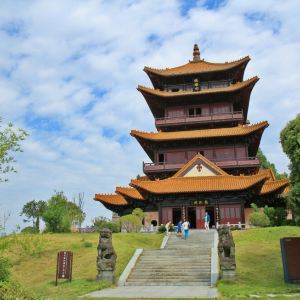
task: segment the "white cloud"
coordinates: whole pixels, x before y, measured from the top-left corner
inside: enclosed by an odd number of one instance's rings
[[[94,216],[108,213],[101,205],[92,201],[93,195],[98,192],[113,192],[116,185],[126,185],[131,178],[141,172],[142,160],[147,160],[146,155],[131,137],[127,143],[120,143],[129,133],[130,129],[154,130],[153,118],[143,98],[134,88],[139,84],[150,85],[150,81],[142,70],[144,65],[161,68],[179,65],[191,59],[193,43],[199,43],[202,58],[211,61],[228,61],[238,59],[249,54],[252,59],[246,70],[246,78],[258,75],[261,79],[252,92],[248,118],[253,122],[267,119],[271,126],[265,131],[261,146],[268,158],[274,162],[280,171],[286,171],[288,162],[278,142],[280,130],[299,112],[299,102],[300,33],[297,22],[300,16],[298,1],[285,1],[284,5],[279,1],[228,1],[216,10],[206,10],[200,3],[183,16],[180,12],[180,2],[152,0],[144,1],[55,1],[0,1],[0,116],[28,130],[30,138],[24,142],[24,153],[17,156],[19,173],[10,176],[10,183],[1,184],[1,209],[11,209],[14,214],[10,221],[10,228],[20,221],[18,214],[25,202],[34,199],[46,199],[50,197],[54,189],[65,191],[69,197],[81,191],[85,191],[88,222]]]

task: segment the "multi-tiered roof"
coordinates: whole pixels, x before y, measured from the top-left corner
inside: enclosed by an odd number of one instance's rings
[[[258,196],[275,193],[281,193],[288,185],[288,180],[278,181],[266,173],[259,173],[260,164],[256,156],[263,131],[268,125],[267,120],[249,126],[247,119],[251,91],[258,80],[256,76],[247,80],[243,80],[245,68],[250,60],[248,56],[237,61],[221,63],[212,63],[200,58],[199,48],[195,44],[193,54],[193,60],[179,67],[163,69],[144,68],[152,83],[154,88],[138,86],[138,90],[142,93],[155,119],[156,132],[145,132],[132,130],[130,135],[134,136],[152,161],[151,163],[143,163],[143,170],[147,177],[132,179],[129,187],[117,187],[115,195],[105,195],[97,194],[94,199],[101,202],[108,208],[118,212],[138,206],[146,207],[148,198],[156,194],[168,194],[240,191],[252,189],[252,193]],[[199,174],[194,172],[192,168],[197,168]]]

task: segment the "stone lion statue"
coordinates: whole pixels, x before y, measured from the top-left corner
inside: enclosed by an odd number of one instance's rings
[[[235,276],[236,263],[235,258],[235,246],[231,231],[230,232],[230,227],[226,225],[222,225],[218,227],[219,240],[218,247],[218,251],[220,262],[220,264],[221,274],[223,278],[226,277],[226,278]]]
[[[116,281],[115,280],[114,272],[116,264],[116,260],[117,256],[112,244],[112,232],[108,229],[105,228],[100,231],[99,239],[99,243],[97,248],[98,252],[97,259],[97,279],[100,280],[106,280],[112,282]]]

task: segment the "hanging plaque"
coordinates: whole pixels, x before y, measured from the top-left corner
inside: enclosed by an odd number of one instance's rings
[[[73,252],[69,251],[61,251],[57,253],[57,261],[56,280],[56,284],[57,286],[58,279],[69,279],[71,282],[72,278],[72,270],[73,256]]]
[[[201,205],[208,205],[209,201],[208,203],[208,200],[192,200],[190,204],[190,205],[194,206]]]

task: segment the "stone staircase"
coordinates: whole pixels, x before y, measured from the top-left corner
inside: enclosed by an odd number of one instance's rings
[[[214,231],[194,230],[190,230],[190,235],[188,240],[184,240],[172,233],[171,232],[167,243],[164,249],[144,250],[138,259],[133,269],[127,279],[125,285],[132,286],[211,286],[211,251],[214,241]]]

